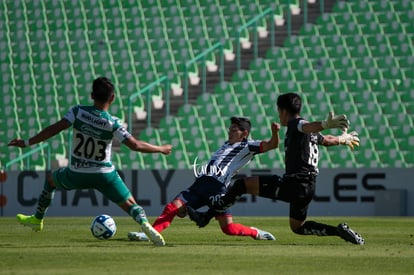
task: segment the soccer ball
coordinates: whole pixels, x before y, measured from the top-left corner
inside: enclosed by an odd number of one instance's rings
[[[116,232],[116,224],[112,217],[108,215],[103,214],[94,218],[94,220],[93,220],[90,228],[93,235],[95,237],[99,239],[108,239],[114,236]]]

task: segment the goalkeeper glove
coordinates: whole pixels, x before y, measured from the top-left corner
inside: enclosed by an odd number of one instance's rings
[[[339,137],[339,144],[345,145],[349,146],[352,150],[354,150],[354,146],[359,146],[359,143],[360,141],[358,137],[358,133],[355,131],[348,133],[346,131],[341,135]]]
[[[331,112],[329,112],[327,119],[321,122],[323,128],[325,129],[334,128],[338,128],[344,131],[349,127],[349,121],[346,116],[346,115],[343,114],[334,116],[334,114],[331,110]]]

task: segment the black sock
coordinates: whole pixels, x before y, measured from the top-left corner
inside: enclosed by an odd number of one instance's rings
[[[296,234],[305,235],[309,235],[328,236],[336,236],[338,235],[336,227],[325,224],[319,223],[312,221],[306,221],[301,227],[294,231]]]
[[[45,181],[43,189],[39,197],[38,202],[37,208],[35,213],[35,217],[39,219],[43,219],[47,211],[47,210],[54,198],[55,192],[56,187],[51,187],[47,181]]]
[[[220,212],[232,206],[238,200],[239,200],[242,195],[246,193],[246,189],[245,184],[243,179],[239,179],[234,182],[234,183],[228,190],[225,195],[220,198],[221,199],[217,201],[212,204],[213,209],[214,209]]]

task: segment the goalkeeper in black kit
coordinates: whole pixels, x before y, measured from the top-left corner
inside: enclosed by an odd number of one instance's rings
[[[350,228],[346,223],[342,223],[335,227],[330,225],[306,220],[309,205],[315,193],[317,174],[318,176],[319,145],[325,146],[346,145],[352,149],[359,144],[358,134],[354,131],[348,133],[349,121],[345,115],[334,116],[331,111],[325,121],[309,122],[300,116],[302,101],[300,96],[295,93],[287,93],[279,96],[277,100],[277,109],[281,125],[287,127],[284,144],[285,148],[285,174],[281,176],[277,175],[249,177],[236,180],[223,197],[219,197],[208,211],[204,213],[196,211],[191,208],[187,208],[190,218],[201,227],[206,226],[211,218],[217,213],[230,207],[244,194],[250,194],[262,197],[284,201],[289,203],[290,228],[295,233],[301,235],[338,236],[345,240],[354,244],[363,245],[364,241],[361,235]],[[344,132],[339,136],[323,135],[319,132],[331,128],[338,128]]]

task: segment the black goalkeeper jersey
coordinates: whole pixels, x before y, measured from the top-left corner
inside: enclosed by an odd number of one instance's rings
[[[318,170],[319,152],[318,145],[322,143],[323,137],[320,133],[315,133],[305,134],[298,130],[298,124],[304,118],[300,118],[291,119],[288,123],[284,142],[285,150],[285,161],[286,173],[287,175],[296,174],[317,174]]]

